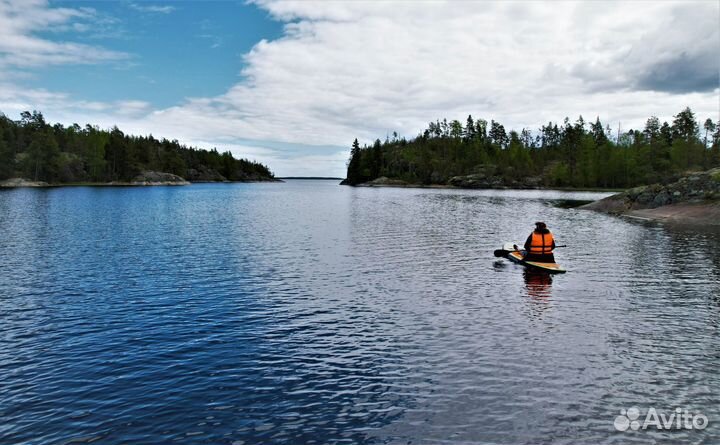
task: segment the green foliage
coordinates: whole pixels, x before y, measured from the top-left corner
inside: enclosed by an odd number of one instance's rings
[[[3,138],[0,137],[0,180],[9,178],[13,174],[15,161],[14,156],[8,145]]]
[[[672,125],[652,117],[647,122],[643,131],[631,130],[612,138],[609,127],[604,127],[599,118],[588,124],[581,116],[573,123],[567,117],[561,124],[550,122],[534,132],[527,129],[507,132],[501,123],[468,117],[464,127],[458,120],[430,122],[427,128],[412,140],[394,138],[381,143],[378,139],[370,146],[361,147],[355,139],[348,164],[347,183],[357,184],[383,176],[418,184],[445,183],[454,176],[475,174],[492,175],[507,183],[534,177],[533,183],[541,183],[547,186],[563,186],[605,188],[622,188],[664,181],[687,170],[709,168],[720,165],[720,131],[711,121],[704,124],[706,142],[700,139],[700,128],[691,109],[687,108],[674,117]],[[712,136],[713,146],[707,150],[707,140]]]
[[[59,171],[59,162],[60,152],[59,147],[52,134],[45,129],[42,128],[33,134],[31,142],[27,150],[27,155],[24,159],[24,169],[25,176],[31,178],[36,181],[40,180],[50,182],[57,178]]]
[[[127,135],[117,128],[104,130],[88,125],[83,128],[75,124],[66,128],[62,124],[49,125],[40,112],[22,112],[20,121],[13,121],[0,113],[0,179],[18,176],[49,182],[100,182],[132,180],[137,174],[144,170],[168,172],[187,178],[192,171],[215,171],[229,180],[255,180],[272,178],[273,174],[262,164],[243,159],[236,159],[228,152],[220,154],[217,150],[204,150],[185,146],[174,140],[158,140],[151,136],[135,136]]]
[[[571,185],[571,176],[570,171],[567,165],[561,163],[557,163],[550,169],[548,177],[549,181],[549,185],[554,186],[565,187]]]

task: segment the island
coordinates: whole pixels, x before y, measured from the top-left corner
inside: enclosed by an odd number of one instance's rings
[[[135,186],[158,185],[185,185],[196,182],[280,182],[264,164],[244,159],[237,159],[228,151],[220,153],[215,147],[209,150],[186,146],[176,140],[156,139],[152,135],[142,136],[127,135],[116,127],[106,130],[88,124],[84,127],[74,124],[66,127],[58,123],[51,126],[39,111],[22,112],[20,121],[13,121],[0,112],[0,187],[41,187],[63,185],[131,185]]]
[[[361,146],[356,138],[353,142],[344,185],[358,186],[497,188],[537,189],[542,188],[621,190],[658,183],[666,184],[678,180],[689,171],[703,171],[720,166],[720,128],[709,118],[701,126],[688,106],[673,117],[671,122],[662,122],[655,116],[649,117],[642,129],[613,130],[596,118],[594,122],[588,122],[581,116],[573,122],[567,117],[560,123],[550,122],[536,130],[525,128],[508,132],[501,123],[468,116],[464,124],[457,120],[430,122],[426,129],[410,141],[394,133],[383,141],[377,139],[370,145]]]

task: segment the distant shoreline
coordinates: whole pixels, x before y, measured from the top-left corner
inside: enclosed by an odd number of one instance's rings
[[[344,178],[336,177],[324,177],[306,176],[308,177],[302,176],[288,176],[286,177],[278,177],[275,179],[286,180],[335,180],[340,181],[344,180]]]
[[[278,178],[272,179],[255,180],[241,181],[195,181],[173,182],[169,181],[155,182],[134,182],[124,181],[102,182],[80,182],[58,183],[47,183],[40,181],[34,181],[24,180],[21,182],[16,182],[0,181],[0,189],[31,188],[48,188],[71,187],[144,187],[171,186],[184,186],[196,184],[228,184],[251,183],[280,183],[285,182]]]
[[[381,184],[364,183],[355,185],[353,187],[372,188],[409,188],[432,189],[476,190],[549,190],[571,192],[597,192],[618,193],[624,191],[624,189],[602,188],[585,188],[563,187],[513,187],[509,186],[505,187],[479,187],[473,188],[465,187],[461,187],[445,184]]]

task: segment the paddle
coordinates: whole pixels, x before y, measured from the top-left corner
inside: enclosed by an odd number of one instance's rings
[[[511,252],[503,249],[499,249],[494,251],[494,256],[497,257],[505,257]],[[560,246],[555,246],[555,248],[564,248],[569,247],[566,245],[558,245]],[[518,246],[514,246],[516,251],[517,251],[521,250],[516,247]]]

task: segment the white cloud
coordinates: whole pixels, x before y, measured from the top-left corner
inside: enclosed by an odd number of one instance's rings
[[[315,149],[308,147],[285,146],[281,148],[276,147],[263,146],[262,142],[256,142],[249,144],[228,143],[209,140],[188,140],[187,143],[194,146],[209,148],[217,147],[219,151],[229,151],[237,158],[243,158],[263,163],[268,166],[278,176],[327,176],[344,177],[344,169],[338,170],[338,165],[344,165],[348,157],[348,153],[344,150],[339,150],[335,148]]]
[[[267,162],[280,176],[312,171],[328,175],[343,175],[348,146],[356,136],[365,143],[394,131],[412,138],[435,118],[464,119],[467,115],[498,120],[510,128],[537,127],[544,122],[582,115],[589,121],[599,115],[604,122],[637,128],[652,114],[666,120],[688,105],[702,118],[720,118],[720,90],[715,80],[720,73],[719,5],[715,2],[576,2],[380,2],[374,1],[330,2],[258,0],[257,4],[286,25],[283,38],[259,42],[246,54],[242,80],[217,97],[179,99],[177,106],[152,110],[145,106],[124,108],[130,112],[80,110],[81,102],[69,107],[48,108],[56,119],[82,118],[105,125],[118,124],[122,129],[231,149],[238,154],[250,153]],[[52,9],[43,22],[71,20],[86,11]],[[32,36],[34,17],[20,36]],[[64,58],[63,46],[47,50]],[[37,10],[47,5],[36,0]],[[281,151],[277,143],[289,148]]]
[[[430,120],[443,117],[463,119],[469,112],[517,128],[579,115],[636,125],[653,113],[668,118],[688,104],[702,114],[717,115],[718,90],[676,94],[672,91],[641,91],[633,80],[658,61],[652,56],[664,42],[674,42],[665,52],[672,54],[684,45],[690,48],[702,45],[717,50],[717,31],[714,20],[682,20],[682,5],[669,3],[609,4],[547,4],[535,2],[510,3],[310,2],[263,1],[259,4],[277,18],[288,21],[283,39],[259,42],[245,57],[244,80],[219,97],[194,99],[150,116],[156,125],[196,121],[195,130],[203,135],[240,136],[261,140],[346,145],[356,136],[367,141],[396,130],[412,137]],[[699,3],[689,6],[698,10],[689,17],[717,17],[717,4]],[[583,76],[581,66],[603,66],[599,74]],[[598,77],[612,83],[612,89],[597,88]],[[646,37],[663,33],[660,43]],[[623,54],[637,55],[623,61]]]
[[[167,5],[155,5],[145,4],[131,3],[130,6],[131,8],[141,12],[154,13],[168,14],[175,11],[175,7]]]
[[[123,100],[106,102],[96,101],[77,100],[67,94],[48,91],[43,89],[18,89],[15,84],[0,83],[0,111],[9,116],[18,115],[23,111],[36,110],[42,112],[47,116],[58,114],[63,117],[62,121],[68,123],[102,123],[106,128],[117,124],[112,121],[123,121],[130,125],[135,126],[134,121],[142,119],[153,108],[149,102],[134,100]]]
[[[64,8],[50,8],[46,0],[0,0],[0,75],[18,68],[41,67],[63,64],[88,64],[126,59],[128,55],[124,53],[108,50],[97,46],[68,41],[55,41],[37,36],[38,32],[66,29],[87,30],[87,24],[80,20],[92,20],[95,16],[94,10],[87,8],[76,9]]]

